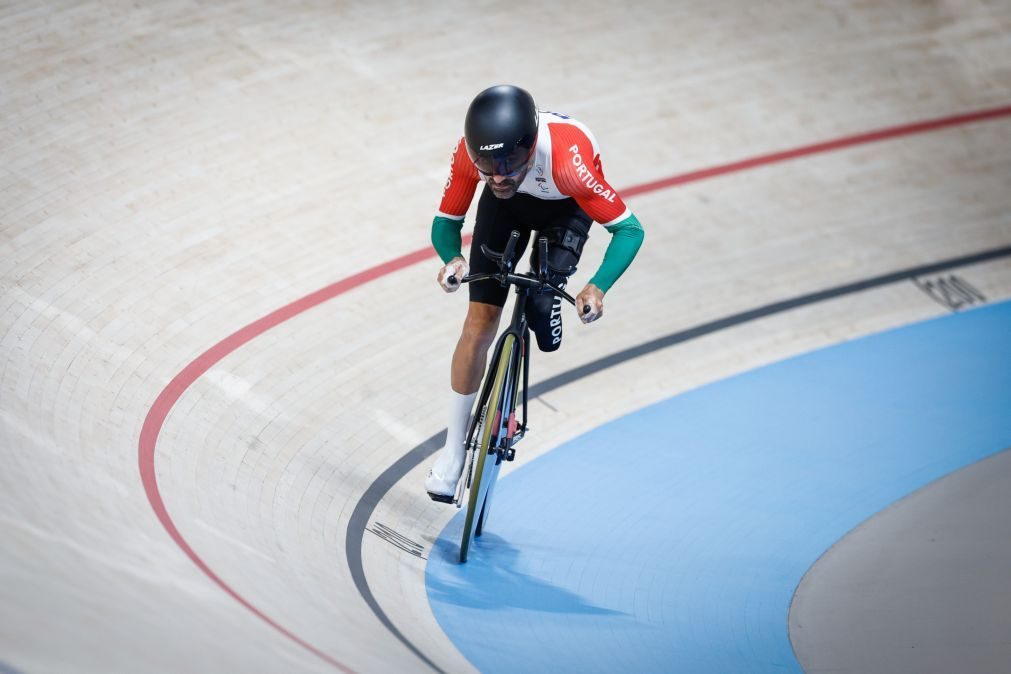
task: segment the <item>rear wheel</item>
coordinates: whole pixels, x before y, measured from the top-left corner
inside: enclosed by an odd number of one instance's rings
[[[480,537],[486,525],[488,516],[490,512],[493,493],[501,463],[501,458],[495,456],[495,464],[488,477],[487,492],[484,498],[480,513],[475,530],[474,537]],[[491,456],[488,461],[492,461]]]
[[[480,516],[478,518],[477,524],[475,530],[475,538],[480,537],[482,533],[485,519],[486,508],[488,504],[487,496],[483,504],[482,504]]]
[[[502,424],[500,428],[506,428],[505,438],[499,438],[495,445],[495,463],[476,529],[475,536],[479,537],[487,525],[499,472],[503,460],[512,460],[513,453],[512,446],[518,421],[514,415],[518,404],[519,382],[521,373],[525,364],[525,351],[528,340],[524,339],[510,361],[508,373],[504,386],[505,396],[502,401]]]
[[[479,524],[484,518],[487,496],[494,481],[497,476],[499,460],[495,449],[502,426],[502,411],[516,339],[515,335],[509,334],[504,337],[498,360],[493,370],[494,378],[491,390],[483,411],[483,422],[478,434],[478,443],[475,449],[475,467],[471,484],[460,550],[460,563],[466,562],[473,538],[480,534]]]

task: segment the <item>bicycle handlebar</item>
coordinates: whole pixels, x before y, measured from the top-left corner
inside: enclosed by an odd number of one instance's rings
[[[513,256],[521,234],[513,229],[507,242],[505,250],[500,254],[482,244],[481,248],[483,255],[496,262],[500,269],[498,273],[484,273],[466,276],[459,280],[453,275],[446,280],[452,285],[487,280],[498,280],[503,286],[514,285],[522,287],[541,290],[546,287],[550,288],[569,303],[575,306],[575,298],[548,280],[548,243],[546,237],[538,237],[539,256],[537,274],[516,274],[512,272],[513,266]],[[584,304],[581,311],[584,315],[588,314],[593,310],[589,304]]]
[[[548,281],[543,281],[530,274],[516,274],[511,272],[503,273],[484,273],[466,276],[458,282],[465,283],[487,280],[496,280],[508,285],[515,285],[532,289],[542,289],[546,287],[550,288],[569,303],[575,306],[575,299],[564,290]],[[584,305],[584,314],[589,313],[590,305]]]

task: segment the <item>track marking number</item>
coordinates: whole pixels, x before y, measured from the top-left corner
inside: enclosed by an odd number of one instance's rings
[[[922,291],[934,300],[952,311],[957,311],[961,309],[986,302],[986,298],[983,293],[973,286],[969,282],[954,274],[927,280],[912,278],[913,283]]]

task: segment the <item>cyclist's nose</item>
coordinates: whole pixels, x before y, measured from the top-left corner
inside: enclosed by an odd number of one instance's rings
[[[500,184],[508,181],[510,178],[506,176],[497,174],[492,174],[492,181],[497,184]]]

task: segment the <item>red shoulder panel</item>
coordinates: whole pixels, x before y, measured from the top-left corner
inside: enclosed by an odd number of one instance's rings
[[[474,195],[479,178],[478,172],[471,161],[464,144],[464,140],[461,136],[453,152],[449,176],[445,186],[443,196],[438,210],[445,215],[464,217]]]
[[[553,180],[562,193],[575,199],[580,206],[597,222],[609,224],[626,213],[626,207],[619,195],[605,180],[599,155],[594,154],[591,141],[581,129],[573,124],[563,123],[554,123],[550,125]]]

